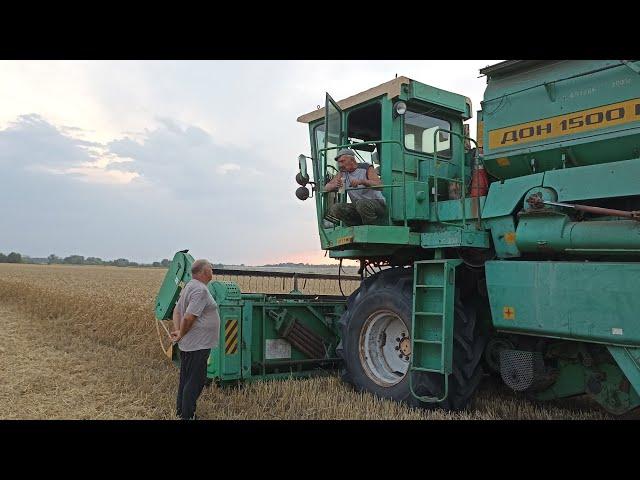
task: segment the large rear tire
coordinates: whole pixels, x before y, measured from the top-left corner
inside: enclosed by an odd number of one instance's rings
[[[457,292],[455,306],[453,364],[453,372],[449,379],[449,394],[445,400],[437,404],[420,402],[410,393],[409,382],[410,337],[411,331],[413,269],[392,267],[364,280],[361,285],[348,299],[345,311],[340,319],[341,341],[336,351],[344,361],[343,380],[353,385],[356,390],[370,392],[380,397],[402,402],[415,407],[438,407],[450,410],[464,410],[483,376],[480,361],[484,347],[484,342],[477,332],[475,309],[465,305]],[[413,389],[419,396],[442,396],[442,376],[437,373],[413,372]]]

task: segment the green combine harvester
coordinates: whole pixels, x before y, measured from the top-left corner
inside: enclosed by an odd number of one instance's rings
[[[477,142],[470,138],[464,122],[473,116],[470,99],[402,76],[336,103],[327,93],[325,107],[297,118],[310,126],[311,156],[299,156],[298,199],[314,198],[321,246],[333,258],[359,260],[362,283],[348,298],[306,296],[294,291],[290,295],[241,294],[235,284],[212,282],[209,288],[221,307],[221,346],[212,350],[209,376],[220,383],[296,375],[307,376],[340,367],[344,380],[361,390],[416,406],[462,409],[468,404],[485,373],[498,376],[510,389],[540,401],[587,394],[612,414],[624,414],[640,404],[640,61],[506,61],[480,70],[488,82],[478,117]],[[386,205],[385,215],[374,225],[348,226],[328,213],[332,205],[348,201],[348,188],[326,193],[323,186],[338,173],[336,152],[348,147],[379,173]],[[182,282],[187,281],[190,255],[178,252],[159,294],[156,319],[169,319]]]

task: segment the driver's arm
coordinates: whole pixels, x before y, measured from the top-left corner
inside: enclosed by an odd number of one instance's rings
[[[362,181],[362,184],[367,187],[369,187],[378,186],[382,184],[381,180],[377,173],[376,172],[374,167],[370,166],[367,171],[367,179]]]
[[[335,191],[339,189],[342,183],[341,179],[342,175],[341,173],[337,173],[325,186],[324,192],[330,192]]]

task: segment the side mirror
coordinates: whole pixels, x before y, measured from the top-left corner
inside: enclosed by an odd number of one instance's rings
[[[299,169],[301,176],[307,179],[308,182],[309,176],[307,170],[307,158],[304,154],[300,154],[298,158],[299,165]]]
[[[295,193],[297,198],[302,201],[304,201],[309,198],[310,192],[309,194],[309,190],[304,186],[302,186],[297,189]]]

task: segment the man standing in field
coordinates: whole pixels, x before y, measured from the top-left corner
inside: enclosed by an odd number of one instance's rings
[[[201,259],[194,262],[191,269],[192,279],[186,284],[174,309],[173,320],[175,330],[171,334],[172,340],[178,343],[180,351],[180,377],[177,398],[177,414],[182,420],[195,419],[196,402],[206,382],[207,361],[211,350],[218,343],[220,320],[218,310],[218,306],[208,290],[207,285],[212,279],[213,271],[210,263],[206,260]]]

